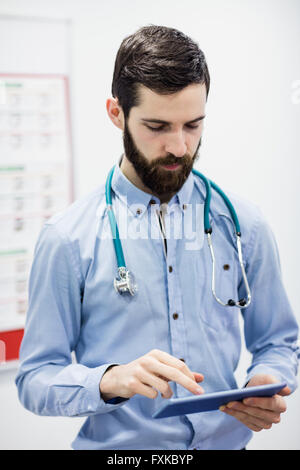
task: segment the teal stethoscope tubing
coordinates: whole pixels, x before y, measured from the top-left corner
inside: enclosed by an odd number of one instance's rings
[[[206,190],[206,195],[204,207],[204,229],[207,236],[208,244],[210,249],[213,266],[212,275],[212,291],[217,302],[224,306],[236,306],[240,308],[245,308],[251,303],[251,295],[243,261],[241,243],[240,239],[241,235],[240,226],[237,215],[233,206],[226,194],[213,182],[209,180],[201,173],[192,168],[192,172],[199,177],[204,182]],[[211,187],[221,196],[229,211],[235,227],[235,232],[237,244],[239,261],[246,289],[247,299],[241,299],[236,302],[230,298],[226,304],[218,298],[215,291],[215,257],[211,238],[212,228],[210,225],[209,218],[210,204],[212,195]],[[132,273],[127,270],[117,224],[112,207],[112,201],[111,184],[115,166],[113,166],[108,175],[105,187],[105,192],[107,209],[117,261],[118,267],[118,277],[114,281],[114,286],[117,292],[121,293],[128,292],[134,295],[137,290]]]
[[[113,237],[114,247],[117,259],[118,268],[122,267],[126,268],[124,256],[120,240],[118,228],[114,214],[112,208],[112,204],[111,183],[115,167],[115,165],[110,171],[107,178],[105,191],[106,199],[107,211],[110,223],[112,233]]]

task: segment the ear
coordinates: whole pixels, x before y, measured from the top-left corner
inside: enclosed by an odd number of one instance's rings
[[[114,125],[116,125],[119,129],[124,130],[124,114],[122,109],[120,105],[119,104],[118,99],[113,98],[109,98],[106,102],[106,108],[109,116]]]

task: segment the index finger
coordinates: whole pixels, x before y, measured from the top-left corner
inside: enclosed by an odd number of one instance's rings
[[[154,350],[153,349],[152,354],[156,359],[158,359],[164,364],[174,367],[179,370],[194,381],[196,381],[194,375],[190,370],[186,364],[181,359],[177,359],[177,358],[163,351],[159,350]]]
[[[162,361],[159,365],[159,374],[162,374],[166,378],[175,382],[182,386],[194,394],[199,395],[204,393],[203,388],[199,386],[197,382],[186,375],[179,370],[172,366],[166,365]]]
[[[253,397],[244,399],[243,402],[245,405],[249,405],[263,409],[264,409],[281,413],[286,411],[286,405],[284,399],[280,396],[276,394],[272,397]]]

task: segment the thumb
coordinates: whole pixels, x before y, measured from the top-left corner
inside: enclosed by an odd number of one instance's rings
[[[247,386],[255,386],[267,384],[277,383],[279,382],[278,378],[272,375],[266,374],[258,374],[254,376],[253,376],[251,380],[248,382]],[[286,385],[279,393],[278,391],[278,395],[285,396],[291,394],[291,389],[287,386]]]
[[[268,374],[257,374],[253,376],[248,383],[247,386],[258,386],[260,385],[271,384],[279,382],[279,381],[275,376]]]
[[[290,395],[291,393],[291,389],[288,386],[284,387],[279,393],[278,391],[278,395],[285,396]]]

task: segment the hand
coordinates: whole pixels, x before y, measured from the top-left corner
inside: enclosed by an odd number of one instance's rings
[[[272,397],[256,397],[246,398],[241,402],[234,401],[229,403],[225,406],[220,407],[220,410],[227,414],[236,418],[253,431],[258,432],[264,429],[270,429],[274,423],[280,423],[280,415],[285,412],[287,408],[285,401],[282,397],[290,394],[291,392],[290,388],[286,386],[277,394]],[[247,385],[247,387],[256,386],[266,384],[277,383],[278,381],[274,376],[265,374],[257,374],[251,379]]]
[[[184,362],[160,350],[153,350],[145,355],[127,364],[114,366],[109,369],[103,376],[100,382],[100,390],[102,397],[105,401],[115,397],[129,398],[137,394],[153,399],[157,397],[159,391],[163,398],[170,398],[173,393],[168,381],[174,381],[181,385],[194,394],[198,395],[204,393],[204,390],[197,384],[205,379],[202,374],[195,372],[191,372]]]

